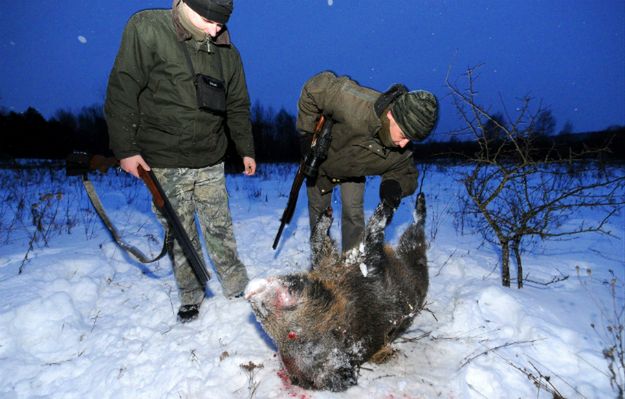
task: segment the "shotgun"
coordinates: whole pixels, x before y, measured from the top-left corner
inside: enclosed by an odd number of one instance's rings
[[[276,249],[285,226],[291,222],[296,206],[299,193],[305,177],[312,180],[316,179],[320,164],[326,159],[328,150],[331,142],[331,132],[333,124],[332,119],[322,114],[317,121],[314,131],[311,146],[307,154],[300,164],[291,187],[286,207],[281,218],[281,223],[271,248]]]
[[[95,209],[116,242],[120,246],[141,263],[152,263],[166,254],[171,234],[178,241],[198,280],[204,288],[211,277],[202,259],[195,250],[175,211],[164,192],[160,184],[152,171],[146,171],[139,165],[138,173],[152,195],[155,206],[160,210],[170,226],[165,235],[163,248],[158,256],[152,259],[143,254],[140,250],[124,241],[117,230],[108,217],[100,200],[88,176],[89,172],[97,170],[103,173],[119,163],[114,157],[107,157],[100,155],[91,155],[85,152],[74,152],[66,158],[66,172],[68,176],[82,175],[83,184],[90,200]]]
[[[200,282],[204,288],[210,279],[210,275],[202,259],[195,250],[177,214],[168,199],[165,193],[152,170],[147,171],[139,164],[138,169],[139,175],[146,185],[152,195],[155,206],[160,210],[170,226],[174,237],[180,245],[199,282]]]

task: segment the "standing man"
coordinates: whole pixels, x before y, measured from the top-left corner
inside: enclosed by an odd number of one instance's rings
[[[126,26],[119,51],[109,78],[105,107],[111,147],[123,170],[138,177],[138,165],[155,173],[199,254],[202,253],[195,221],[197,215],[208,252],[216,270],[225,296],[229,298],[240,296],[248,282],[247,270],[238,257],[225,185],[224,158],[228,142],[226,134],[227,129],[243,162],[245,175],[252,176],[256,167],[249,113],[250,103],[240,55],[232,43],[226,25],[233,8],[233,0],[174,0],[172,10],[146,10],[133,15]],[[204,289],[195,276],[177,241],[170,253],[178,289],[180,304],[178,320],[188,322],[198,317],[199,308],[205,296]],[[153,206],[155,212],[167,230],[167,222]]]
[[[415,167],[412,151],[405,146],[412,140],[423,140],[431,133],[437,121],[438,115],[437,99],[427,91],[409,91],[402,85],[393,85],[387,92],[383,93],[364,87],[347,77],[337,77],[333,72],[322,72],[306,82],[302,90],[298,104],[297,128],[302,135],[302,147],[306,152],[310,145],[316,120],[322,113],[333,119],[332,140],[326,159],[321,165],[316,181],[307,183],[307,189],[311,230],[321,212],[331,205],[331,194],[335,185],[340,186],[342,206],[342,252],[358,247],[363,238],[365,224],[363,207],[364,199],[365,176],[381,175],[380,198],[396,209],[402,197],[410,195],[416,190],[418,173]]]

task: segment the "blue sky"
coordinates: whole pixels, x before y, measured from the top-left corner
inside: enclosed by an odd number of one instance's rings
[[[243,57],[252,100],[275,109],[283,107],[294,113],[301,86],[313,74],[328,69],[351,77],[363,84],[382,91],[395,82],[402,82],[411,88],[433,91],[441,101],[441,118],[436,132],[441,134],[461,126],[444,80],[457,81],[468,67],[481,65],[478,86],[480,103],[493,111],[515,109],[516,99],[529,94],[552,109],[559,129],[569,120],[576,131],[599,130],[615,124],[625,125],[625,0],[472,0],[236,0],[234,14],[228,26]],[[124,0],[56,1],[40,0],[32,2],[11,2],[0,11],[0,107],[20,112],[32,105],[49,118],[60,108],[78,111],[81,107],[103,103],[108,77],[125,23],[133,12],[148,8],[170,8],[171,1]]]

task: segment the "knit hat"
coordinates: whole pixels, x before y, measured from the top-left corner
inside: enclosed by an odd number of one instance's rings
[[[211,21],[223,24],[226,24],[233,10],[233,0],[184,0],[185,3],[194,11],[203,17]]]
[[[395,120],[406,137],[412,140],[422,140],[426,138],[435,127],[438,117],[438,104],[434,95],[430,92],[418,90],[405,93],[400,96],[391,106],[391,112]]]

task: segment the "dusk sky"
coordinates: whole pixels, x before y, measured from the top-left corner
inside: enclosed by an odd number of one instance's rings
[[[448,73],[452,81],[459,81],[467,67],[480,65],[478,85],[480,103],[494,112],[503,110],[502,100],[509,112],[514,112],[517,99],[529,94],[553,111],[559,131],[567,120],[572,123],[574,131],[600,130],[612,125],[625,125],[625,0],[280,0],[235,0],[235,11],[228,25],[235,44],[242,53],[251,99],[276,110],[283,107],[294,114],[302,85],[312,75],[323,70],[349,75],[362,84],[383,91],[395,82],[404,83],[410,89],[424,89],[434,92],[441,101],[440,121],[435,133],[440,134],[461,127],[444,81]],[[0,11],[0,108],[20,112],[32,105],[48,119],[60,108],[78,112],[81,107],[103,103],[108,79],[126,21],[136,11],[148,8],[171,8],[171,0],[64,0],[9,1]]]

